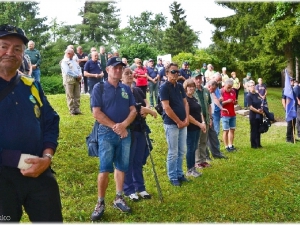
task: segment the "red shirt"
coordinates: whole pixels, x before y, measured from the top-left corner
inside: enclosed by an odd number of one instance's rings
[[[147,86],[148,84],[148,78],[146,77],[141,77],[137,75],[143,75],[147,74],[147,70],[146,67],[138,67],[133,71],[135,72],[135,76],[134,76],[136,79],[136,86]]]
[[[236,116],[236,114],[234,108],[234,104],[236,100],[236,94],[234,90],[232,89],[231,88],[230,92],[226,92],[224,88],[223,88],[220,90],[222,98],[223,96],[223,101],[225,101],[229,99],[232,99],[233,101],[229,103],[222,105],[223,107],[224,108],[228,110],[228,114],[226,111],[221,111],[221,116],[225,116],[232,117]]]

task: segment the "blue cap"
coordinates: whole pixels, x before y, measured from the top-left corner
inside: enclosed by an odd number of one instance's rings
[[[119,57],[114,57],[110,58],[107,62],[107,65],[105,66],[113,66],[113,67],[120,64],[123,66],[127,66],[121,61],[123,60]]]
[[[206,63],[203,63],[203,66],[207,66]]]

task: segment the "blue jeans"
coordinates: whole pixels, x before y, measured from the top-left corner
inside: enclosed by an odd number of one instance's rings
[[[200,135],[200,130],[196,130],[194,131],[187,131],[187,149],[186,158],[187,168],[190,169],[194,167],[195,163],[195,152],[198,146],[199,139]]]
[[[120,171],[125,172],[128,170],[129,164],[130,149],[131,141],[131,134],[129,129],[127,129],[129,135],[125,138],[121,138],[110,128],[106,126],[99,124],[98,133],[99,157],[100,163],[100,167],[99,169],[100,173],[107,172],[114,172],[114,167]]]
[[[244,107],[248,107],[247,98],[248,92],[244,92]]]
[[[217,135],[218,136],[220,132],[220,125],[221,115],[221,111],[214,111],[213,116],[212,114],[213,118],[213,122],[214,130],[216,131]]]
[[[150,105],[153,106],[154,106],[154,98],[156,103],[157,104],[158,88],[158,80],[157,83],[154,84],[152,81],[149,81],[148,85],[149,87],[150,96],[149,97],[150,101]],[[153,96],[154,94],[154,97]]]
[[[91,96],[94,85],[103,80],[101,77],[101,79],[93,78],[88,77],[87,81],[88,87],[88,92],[90,95]]]
[[[37,67],[35,70],[32,70],[32,76],[36,81],[40,82],[40,78],[41,74],[40,72],[40,68]]]
[[[184,174],[182,168],[183,158],[185,153],[185,149],[187,136],[187,128],[185,127],[180,129],[176,126],[178,125],[170,124],[172,125],[164,124],[164,127],[168,146],[167,165],[167,170],[168,176],[170,180],[178,180],[178,178],[183,176]]]
[[[148,151],[146,144],[146,139],[143,132],[141,132],[133,131],[132,136],[132,140],[130,152],[129,166],[128,170],[125,174],[124,184],[123,188],[124,192],[125,195],[129,195],[134,193],[136,192],[140,192],[145,191],[145,186],[143,174],[143,165],[144,157],[146,153],[146,151]]]

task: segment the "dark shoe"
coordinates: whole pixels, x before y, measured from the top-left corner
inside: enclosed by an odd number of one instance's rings
[[[250,147],[253,149],[257,149],[259,147],[253,146]]]
[[[285,141],[288,143],[290,143],[294,144],[294,142],[290,140]]]
[[[92,214],[90,218],[91,218],[92,221],[95,221],[100,220],[100,219],[102,216],[105,210],[105,205],[104,201],[98,202],[100,201],[98,201]]]
[[[178,177],[178,180],[181,182],[189,182],[189,180],[183,175],[182,177]]]
[[[228,147],[224,148],[229,152],[232,152],[230,148]]]
[[[151,199],[151,195],[148,193],[146,192],[148,191],[143,191],[138,194],[142,197],[140,198],[147,199]]]
[[[76,115],[81,115],[82,114],[79,110],[78,112],[73,113]]]
[[[259,145],[258,148],[263,148],[263,146]]]
[[[126,213],[127,213],[131,212],[131,208],[128,206],[127,205],[123,197],[124,196],[118,195],[117,195],[113,203],[114,208],[118,209],[123,212]]]
[[[233,144],[230,148],[229,146],[230,151],[233,151],[237,149],[235,148]]]
[[[181,186],[180,182],[178,181],[180,180],[170,180],[171,184],[174,186]]]

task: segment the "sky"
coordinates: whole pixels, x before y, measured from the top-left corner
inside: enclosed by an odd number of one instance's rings
[[[210,18],[225,17],[234,14],[232,10],[223,7],[216,4],[214,0],[176,0],[177,2],[181,4],[181,7],[185,12],[187,24],[195,31],[201,31],[200,38],[201,42],[198,47],[204,48],[208,47],[212,43],[211,39],[213,30],[216,28],[208,22],[207,22],[205,18]],[[82,18],[78,16],[79,9],[83,7],[85,0],[40,0],[40,17],[48,17],[48,22],[57,17],[58,22],[64,22],[68,25],[77,24],[82,22]],[[152,12],[155,14],[161,13],[168,18],[168,25],[171,18],[169,7],[175,0],[149,0],[151,1],[141,0],[118,0],[118,8],[120,9],[121,27],[122,28],[126,27],[130,16],[139,16],[141,12],[148,11]]]

